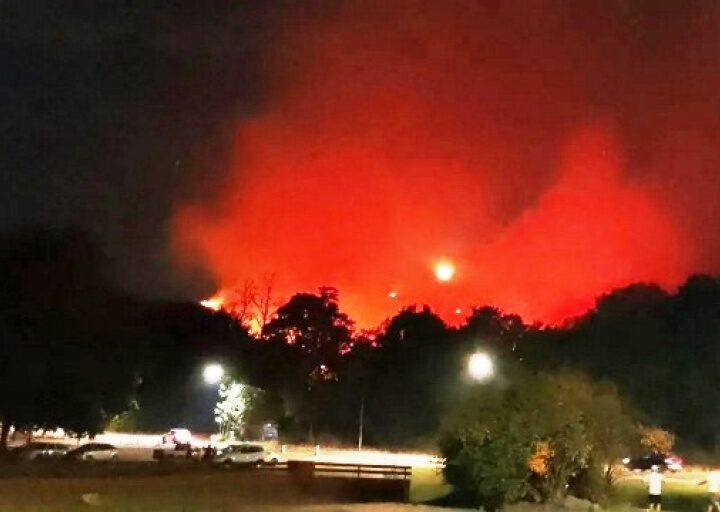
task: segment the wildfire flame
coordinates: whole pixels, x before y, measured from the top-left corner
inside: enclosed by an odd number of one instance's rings
[[[232,299],[228,301],[228,293],[221,290],[210,297],[199,301],[199,305],[216,312],[223,311],[237,318],[246,328],[251,335],[258,336],[262,331],[262,323],[260,319],[255,316],[251,315],[241,318],[234,309]]]
[[[199,302],[201,306],[210,309],[214,311],[219,311],[223,309],[224,305],[224,300],[221,294],[216,294],[206,299],[202,300]]]

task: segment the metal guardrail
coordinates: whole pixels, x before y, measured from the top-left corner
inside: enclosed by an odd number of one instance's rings
[[[294,461],[293,460],[272,465],[261,465],[261,469],[273,471],[304,472],[305,476],[316,477],[341,477],[361,479],[388,479],[409,480],[412,475],[412,467],[408,466],[338,463],[303,461]]]
[[[407,501],[409,496],[412,468],[408,466],[341,463],[290,460],[286,463],[259,466],[262,468],[275,471],[284,471],[290,481],[301,489],[312,489],[316,492],[328,491],[334,494],[340,493],[347,498],[356,501]]]
[[[315,463],[314,469],[316,474],[320,475],[343,476],[352,476],[356,478],[389,478],[406,480],[411,478],[412,468],[408,466],[353,464],[321,463]]]

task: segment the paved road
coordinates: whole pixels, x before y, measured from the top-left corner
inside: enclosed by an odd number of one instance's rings
[[[281,456],[287,460],[306,460],[311,461],[356,464],[367,464],[421,467],[436,467],[438,462],[433,455],[425,454],[392,453],[377,451],[364,451],[360,452],[351,450],[325,449],[320,448],[320,453],[316,456],[312,448],[302,449],[294,449],[290,448]],[[152,448],[118,446],[119,459],[125,461],[152,461]]]
[[[123,447],[118,447],[118,454],[119,460],[124,461],[145,462],[149,462],[153,461],[151,448]]]
[[[284,452],[279,444],[275,442],[263,443],[268,450],[279,453],[287,460],[312,460],[320,462],[333,462],[338,463],[400,465],[416,467],[437,467],[438,459],[433,453],[394,453],[371,449],[359,451],[354,449],[343,449],[320,447],[317,454],[315,446],[305,445],[287,445]],[[109,433],[98,436],[97,441],[111,443],[119,448],[119,454],[122,460],[143,461],[152,460],[152,450],[160,440],[161,435],[142,435]],[[203,446],[209,443],[208,437],[199,436],[194,440],[197,445]]]
[[[268,450],[279,453],[285,460],[306,460],[310,461],[357,464],[391,465],[433,468],[438,467],[439,462],[435,454],[425,453],[393,453],[385,451],[371,449],[359,451],[355,449],[344,449],[320,447],[318,453],[315,446],[303,445],[287,445],[284,453],[277,443],[261,443],[267,445]],[[161,440],[161,435],[126,434],[118,433],[99,434],[94,441],[113,444],[118,450],[120,460],[138,462],[152,462],[152,452]],[[60,442],[73,445],[78,445],[89,441],[83,440],[79,442],[75,440],[46,438],[41,440],[48,442]],[[206,437],[198,436],[193,443],[203,447],[210,442]]]

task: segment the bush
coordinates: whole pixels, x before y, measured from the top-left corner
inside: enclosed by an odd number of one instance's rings
[[[675,443],[675,436],[670,432],[658,427],[643,427],[641,430],[641,445],[646,449],[654,453],[660,453],[662,454],[671,452]]]
[[[457,410],[441,436],[441,450],[447,459],[446,477],[468,504],[494,510],[505,504],[522,500],[545,501],[562,499],[570,489],[579,496],[599,501],[606,494],[611,474],[603,471],[628,451],[637,440],[637,428],[613,385],[594,383],[579,374],[542,374],[523,378],[510,386],[500,389],[490,386],[478,388],[474,395]]]

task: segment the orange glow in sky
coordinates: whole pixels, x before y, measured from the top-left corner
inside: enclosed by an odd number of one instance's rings
[[[472,306],[493,305],[531,321],[555,323],[586,311],[598,295],[633,282],[651,281],[670,288],[680,283],[693,267],[693,242],[686,240],[662,198],[628,162],[621,131],[613,120],[586,108],[583,98],[565,94],[577,58],[548,60],[549,72],[537,72],[531,64],[559,48],[540,30],[527,57],[517,38],[501,38],[491,54],[477,21],[485,19],[476,2],[467,1],[460,10],[437,1],[437,10],[401,9],[393,2],[377,2],[377,13],[350,1],[330,22],[296,23],[268,59],[267,104],[251,117],[238,120],[231,138],[233,149],[226,168],[216,170],[223,178],[214,193],[177,205],[172,225],[174,251],[180,260],[207,269],[219,290],[238,290],[246,280],[275,274],[274,299],[280,300],[327,285],[339,288],[341,308],[362,327],[374,327],[406,305],[428,304],[447,321],[456,323]],[[453,259],[437,262],[438,255],[451,255]]]
[[[581,131],[568,143],[556,182],[534,204],[509,224],[492,230],[481,239],[470,230],[456,230],[446,211],[466,216],[471,203],[460,199],[466,186],[457,190],[454,208],[421,200],[397,203],[396,188],[380,186],[387,178],[379,172],[374,175],[356,169],[377,165],[370,154],[363,160],[338,153],[332,161],[286,173],[280,170],[255,181],[253,188],[230,187],[224,200],[227,211],[219,216],[216,209],[197,205],[184,207],[176,216],[175,233],[181,247],[191,247],[195,255],[199,248],[204,264],[215,274],[220,290],[238,290],[244,281],[272,272],[277,276],[276,297],[283,300],[300,291],[316,291],[319,286],[332,285],[340,290],[341,307],[362,327],[374,327],[406,305],[428,304],[451,324],[462,320],[455,312],[459,304],[471,306],[489,304],[521,315],[526,321],[558,322],[589,309],[598,295],[635,281],[655,281],[667,287],[679,283],[686,274],[687,252],[670,220],[642,190],[624,181],[620,174],[616,146],[606,130],[592,127]],[[456,273],[457,261],[443,260],[428,268],[428,256],[449,247],[461,257],[463,274]],[[222,293],[203,302],[214,309],[222,307]],[[414,207],[415,222],[407,222],[403,211]],[[355,187],[354,200],[350,201],[339,191]],[[325,174],[325,165],[334,172],[340,166],[349,175]],[[297,186],[298,173],[306,173],[301,189]],[[317,192],[322,191],[326,201],[315,201]]]

